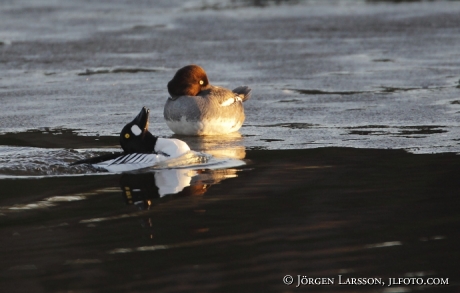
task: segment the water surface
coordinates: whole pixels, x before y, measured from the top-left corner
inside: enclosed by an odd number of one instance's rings
[[[460,130],[459,117],[460,3],[456,1],[426,1],[395,4],[384,1],[161,1],[61,2],[44,0],[5,2],[0,6],[0,174],[0,288],[6,292],[290,292],[302,291],[381,292],[459,292],[459,202]],[[161,118],[167,94],[166,85],[177,69],[193,62],[204,67],[212,84],[233,88],[245,84],[253,89],[252,99],[245,104],[247,120],[238,134],[221,137],[175,137]],[[111,174],[83,165],[69,167],[72,161],[119,150],[118,135],[121,128],[135,116],[143,105],[151,109],[150,130],[160,136],[184,139],[192,149],[225,160],[242,160],[246,164],[214,169],[203,166]],[[350,286],[336,284],[339,274],[345,278],[381,278],[385,282],[398,277],[449,278],[449,286]],[[283,284],[285,275],[335,278],[335,285],[294,287]]]
[[[33,131],[48,128],[54,131],[71,130],[83,135],[116,136],[122,128],[144,105],[151,109],[151,130],[159,136],[172,136],[162,117],[163,107],[168,96],[166,85],[178,68],[194,63],[204,67],[211,83],[231,88],[246,84],[253,89],[252,99],[245,104],[247,120],[241,130],[244,148],[285,149],[302,149],[328,146],[370,148],[402,148],[417,153],[459,152],[460,123],[459,122],[460,40],[458,36],[460,1],[432,1],[372,4],[368,1],[199,1],[142,1],[134,5],[123,1],[89,4],[85,1],[73,1],[69,3],[41,0],[32,2],[18,1],[7,3],[0,8],[0,51],[0,98],[3,111],[0,117],[0,133]]]
[[[323,148],[307,150],[248,150],[245,158],[247,166],[217,170],[197,170],[189,185],[175,194],[159,196],[157,173],[121,174],[12,179],[5,178],[0,181],[2,191],[0,229],[2,235],[0,284],[8,292],[245,292],[325,291],[405,292],[422,290],[426,292],[455,292],[458,288],[459,206],[459,157],[452,154],[416,155],[396,150],[372,150],[341,148]],[[449,286],[349,286],[337,284],[338,274],[344,277],[374,277],[383,279],[414,276],[449,278]],[[287,286],[282,283],[284,275],[336,278],[334,286]]]

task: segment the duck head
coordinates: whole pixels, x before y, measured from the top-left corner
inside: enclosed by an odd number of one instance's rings
[[[200,92],[210,87],[208,79],[206,73],[203,68],[197,65],[188,65],[178,70],[172,80],[168,84],[168,91],[172,98],[174,99],[181,96],[196,96]]]
[[[139,114],[135,117],[133,121],[125,125],[120,134],[120,144],[125,153],[153,153],[157,138],[151,134],[148,130],[149,122],[149,109],[143,107]]]

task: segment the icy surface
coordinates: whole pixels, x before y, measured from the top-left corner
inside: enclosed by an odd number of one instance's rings
[[[327,146],[342,146],[364,148],[402,148],[416,153],[459,152],[460,127],[460,36],[460,2],[445,1],[390,4],[372,4],[362,1],[283,1],[282,5],[255,6],[251,1],[163,1],[133,3],[122,1],[86,4],[85,0],[68,3],[42,0],[8,2],[0,7],[0,98],[2,110],[0,117],[0,133],[17,132],[44,128],[73,130],[80,135],[117,135],[122,127],[133,118],[143,105],[152,109],[150,128],[156,135],[167,137],[172,135],[162,118],[163,106],[168,96],[166,85],[177,69],[194,62],[205,68],[211,83],[231,88],[246,84],[253,89],[252,98],[245,105],[247,119],[240,132],[242,136],[230,143],[234,147],[272,149],[313,148]]]

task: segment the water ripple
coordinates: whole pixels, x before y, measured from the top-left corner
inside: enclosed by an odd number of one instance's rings
[[[71,175],[92,173],[99,172],[88,165],[71,166],[70,168],[69,163],[84,158],[84,154],[79,150],[55,148],[16,147],[12,146],[0,146],[0,177],[23,176],[63,175]]]

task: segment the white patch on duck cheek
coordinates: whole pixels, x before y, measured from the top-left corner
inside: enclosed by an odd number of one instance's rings
[[[139,136],[142,132],[142,131],[137,125],[133,125],[131,128],[131,131],[134,135]]]

